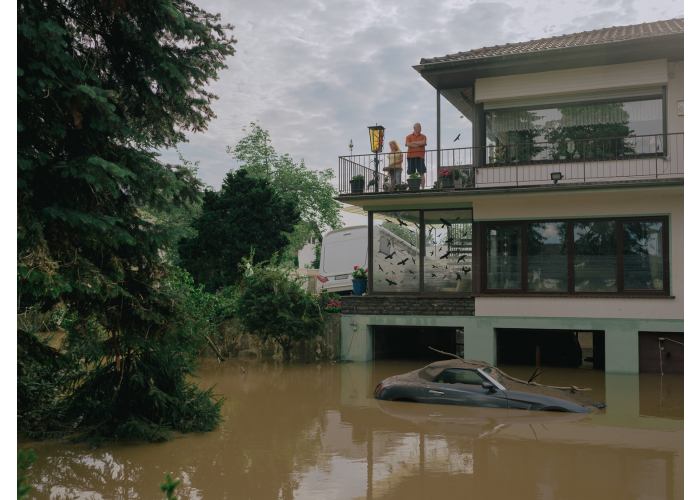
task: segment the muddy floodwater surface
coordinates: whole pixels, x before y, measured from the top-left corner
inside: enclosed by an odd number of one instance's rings
[[[181,498],[232,499],[471,498],[480,499],[679,499],[683,497],[683,384],[682,375],[607,375],[600,371],[548,368],[537,381],[554,385],[569,384],[592,388],[590,398],[607,403],[608,409],[591,415],[459,407],[376,401],[371,394],[381,379],[422,366],[421,361],[292,365],[232,362],[220,364],[207,361],[199,370],[201,386],[215,385],[215,392],[225,398],[222,424],[212,433],[177,435],[171,441],[157,444],[107,444],[98,448],[62,442],[20,442],[21,447],[32,447],[39,457],[29,472],[33,498],[79,498],[83,499],[162,498],[159,485],[167,471],[182,481],[176,492]],[[532,368],[501,366],[509,374],[527,378]]]

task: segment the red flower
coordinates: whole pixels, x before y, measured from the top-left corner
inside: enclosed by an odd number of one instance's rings
[[[450,176],[450,170],[447,168],[441,168],[438,173],[440,177],[446,177]]]

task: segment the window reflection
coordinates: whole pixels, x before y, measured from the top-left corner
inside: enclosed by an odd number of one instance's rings
[[[522,252],[520,225],[504,225],[489,228],[487,232],[487,289],[521,289],[521,264]]]
[[[556,107],[529,109],[502,109],[485,111],[487,160],[491,164],[536,161],[593,159],[618,159],[629,155],[656,154],[663,151],[663,100],[659,97],[650,99],[610,102],[573,103]]]
[[[616,259],[615,228],[614,221],[593,221],[574,224],[574,248],[575,252],[574,261],[575,292],[617,292],[616,270],[617,268]]]
[[[539,222],[529,224],[527,236],[528,240],[527,248],[528,258],[528,290],[539,292],[562,292],[568,290],[566,238],[566,222]]]
[[[624,245],[624,289],[629,290],[663,290],[663,275],[662,222],[655,222],[636,221],[623,223]]]

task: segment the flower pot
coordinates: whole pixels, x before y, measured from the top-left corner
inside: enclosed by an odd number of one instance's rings
[[[441,187],[449,189],[454,188],[454,179],[450,176],[448,176],[441,179]]]
[[[354,278],[352,279],[353,289],[353,294],[358,296],[362,295],[366,292],[367,288],[367,279],[362,279]]]
[[[351,192],[351,194],[363,193],[364,189],[364,179],[359,179],[361,180],[350,180]]]
[[[410,178],[406,181],[408,182],[408,186],[410,191],[418,191],[420,188],[421,180],[420,178],[414,179]]]

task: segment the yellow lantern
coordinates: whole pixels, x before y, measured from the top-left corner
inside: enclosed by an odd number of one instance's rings
[[[371,150],[374,154],[381,152],[383,147],[384,133],[385,127],[378,125],[368,127],[369,131]]]

